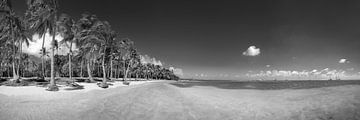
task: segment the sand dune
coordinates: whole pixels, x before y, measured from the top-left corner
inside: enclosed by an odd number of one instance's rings
[[[0,120],[24,119],[43,120],[68,120],[73,119],[96,120],[112,120],[116,119],[123,120],[206,120],[240,120],[308,120],[352,119],[350,120],[360,119],[360,86],[352,85],[333,87],[310,89],[288,90],[257,90],[221,89],[213,87],[199,87],[181,88],[168,84],[170,82],[153,82],[134,86],[120,87],[104,90],[97,90],[67,94],[55,99],[44,99],[40,97],[24,96],[25,95],[11,96],[0,94]]]

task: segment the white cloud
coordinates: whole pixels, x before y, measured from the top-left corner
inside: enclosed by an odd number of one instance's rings
[[[248,56],[256,56],[260,54],[260,48],[256,48],[256,46],[250,46],[244,53],[243,51],[243,55]]]
[[[346,59],[341,59],[340,58],[339,63],[348,63],[350,62]]]
[[[184,73],[183,75],[183,70],[180,68],[169,67],[170,72],[171,71],[173,71],[174,74],[180,77],[183,77]],[[194,75],[197,76],[197,75],[198,74]]]
[[[36,34],[32,36],[32,41],[29,42],[29,46],[26,46],[24,43],[22,46],[22,51],[25,53],[33,55],[40,57],[41,55],[41,50],[43,42],[43,36],[38,36],[40,35]],[[65,55],[68,53],[69,49],[68,46],[70,45],[62,44],[58,46],[59,48],[54,51],[58,53],[55,53],[61,55]],[[47,52],[50,52],[52,37],[49,33],[46,33],[45,35],[45,39],[44,46]],[[55,40],[59,42],[58,43],[62,40],[63,40],[63,37],[59,35],[57,35],[56,37],[55,35]],[[71,49],[76,50],[76,46],[74,43]],[[68,42],[67,44],[69,44]]]
[[[265,66],[269,68],[271,66],[272,65],[267,65]]]
[[[321,79],[325,80],[330,79],[347,79],[360,78],[360,76],[355,73],[347,73],[346,71],[342,70],[334,70],[336,69],[331,70],[328,68],[322,69],[324,70],[319,71],[315,69],[310,71],[305,70],[301,71],[295,71],[297,70],[292,71],[288,70],[278,70],[266,71],[262,71],[250,73],[246,73],[246,76],[254,79],[279,79],[298,80],[317,80]]]
[[[146,55],[140,55],[140,60],[142,64],[152,64],[162,66],[162,62],[160,60],[156,60],[156,58],[151,58],[150,56]]]

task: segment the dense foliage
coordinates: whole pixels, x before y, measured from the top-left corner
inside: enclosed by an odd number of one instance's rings
[[[127,38],[123,38],[115,31],[111,27],[109,22],[101,20],[95,15],[87,13],[83,14],[79,20],[75,20],[68,15],[64,14],[58,14],[58,5],[56,0],[27,0],[28,8],[24,16],[16,15],[12,7],[10,0],[0,0],[0,13],[1,15],[0,22],[0,77],[13,77],[13,80],[21,80],[21,77],[38,77],[43,79],[50,77],[51,84],[55,86],[55,77],[69,77],[72,81],[74,77],[88,77],[88,82],[94,82],[94,77],[102,77],[104,85],[108,79],[124,78],[125,82],[127,78],[160,79],[179,79],[174,73],[167,68],[157,65],[141,62],[141,56],[134,45],[134,42]],[[32,41],[34,35],[42,36],[42,48],[39,52],[41,56],[32,55],[26,53],[22,53],[22,46],[29,45],[29,41]],[[51,47],[50,52],[46,50],[44,45],[46,33],[52,35]],[[56,53],[60,46],[66,46],[69,50],[67,55],[60,55]],[[60,35],[64,39],[58,42],[55,39],[55,35]]]

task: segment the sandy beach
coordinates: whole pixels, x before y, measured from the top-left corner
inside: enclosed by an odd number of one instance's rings
[[[208,86],[197,86],[186,88],[182,88],[169,84],[172,81],[162,81],[160,82],[146,82],[128,86],[114,84],[110,89],[102,89],[98,88],[90,89],[85,86],[85,90],[51,92],[45,91],[40,86],[38,92],[30,92],[35,88],[28,87],[19,89],[30,89],[27,91],[6,93],[6,91],[18,89],[20,88],[8,88],[4,86],[0,86],[0,120],[20,120],[24,119],[31,120],[73,120],[77,119],[88,120],[168,120],[227,120],[333,120],[340,120],[346,119],[351,120],[360,119],[360,85],[350,85],[308,89],[259,90],[237,89],[224,89]]]

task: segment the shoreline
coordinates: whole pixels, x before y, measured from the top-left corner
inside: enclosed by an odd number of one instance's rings
[[[103,89],[105,88],[101,88],[95,83],[82,83],[84,82],[77,83],[85,88],[81,89],[75,90],[65,90],[68,88],[72,88],[64,85],[56,85],[59,87],[59,91],[49,91],[45,90],[46,88],[47,87],[35,86],[0,86],[0,94],[8,96],[46,96],[66,94],[71,94],[84,93],[96,90],[107,90],[116,88],[121,87],[128,87],[142,84],[156,82],[162,81],[163,80],[160,80],[156,81],[129,81],[130,83],[130,85],[124,85],[122,81],[107,82],[110,83],[109,88]]]
[[[0,104],[4,104],[0,108],[0,120],[22,119],[45,120],[51,119],[62,120],[72,119],[87,120],[112,120],[116,119],[133,120],[166,120],[170,119],[175,120],[199,120],[201,119],[214,120],[222,119],[227,120],[239,119],[248,120],[261,120],[265,119],[272,120],[296,120],[319,119],[360,119],[360,86],[340,86],[309,89],[299,89],[293,90],[289,89],[275,90],[231,89],[224,89],[208,86],[199,86],[183,88],[171,85],[172,81],[152,81],[144,83],[140,83],[126,87],[119,86],[117,87],[113,86],[109,89],[84,91],[80,92],[76,90],[68,92],[69,91],[52,92],[41,89],[47,95],[23,96],[9,96],[5,97],[1,94]]]

